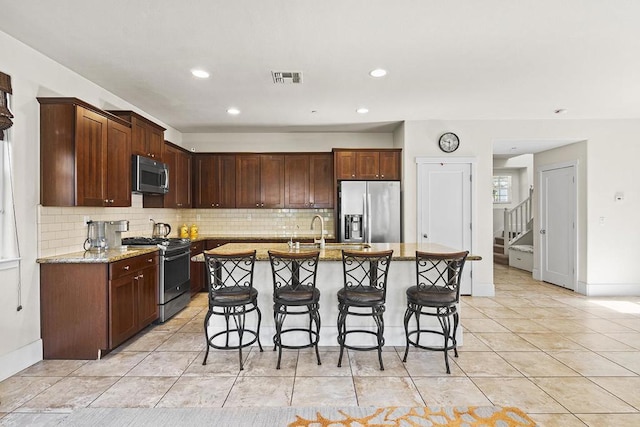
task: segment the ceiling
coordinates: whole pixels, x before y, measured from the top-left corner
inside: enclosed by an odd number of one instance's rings
[[[467,0],[447,1],[425,0],[268,0],[191,0],[185,3],[173,0],[55,0],[0,0],[0,30],[19,40],[110,91],[181,132],[348,131],[390,132],[402,120],[640,118],[640,2],[633,0],[602,1],[598,0]],[[274,84],[271,71],[298,71],[303,73],[302,84]],[[189,71],[201,67],[212,74],[207,80],[195,79]],[[369,71],[380,66],[389,72],[384,78],[369,77]],[[232,106],[242,111],[234,117],[225,111]],[[367,107],[368,114],[355,113],[358,107]],[[567,110],[564,115],[553,114],[559,107]]]

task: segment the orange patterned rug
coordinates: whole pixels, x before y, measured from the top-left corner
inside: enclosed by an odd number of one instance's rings
[[[535,422],[519,409],[511,407],[464,407],[417,407],[413,408],[401,407],[369,408],[370,413],[362,414],[362,407],[355,411],[346,409],[337,410],[338,418],[333,410],[331,414],[324,414],[319,410],[314,419],[308,419],[296,414],[296,420],[287,425],[291,427],[318,427],[393,426],[434,426],[484,427],[497,426],[503,427],[520,426],[536,426]]]

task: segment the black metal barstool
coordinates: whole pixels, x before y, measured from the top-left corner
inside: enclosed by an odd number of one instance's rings
[[[206,365],[210,346],[217,349],[238,350],[239,356],[240,370],[243,370],[242,348],[249,346],[257,341],[260,351],[263,351],[259,337],[259,333],[261,321],[261,313],[257,303],[258,292],[253,286],[253,276],[256,252],[252,251],[225,254],[219,253],[205,253],[205,262],[207,270],[207,279],[209,298],[209,308],[204,321],[204,325],[207,348],[202,365]],[[208,328],[211,315],[220,315],[225,317],[225,329],[209,337]],[[246,313],[257,311],[257,326],[255,330],[246,328]],[[226,336],[224,345],[214,344],[214,339],[222,335]],[[237,343],[230,342],[231,333],[237,333]],[[235,328],[230,328],[229,319],[234,319]],[[245,334],[249,334],[251,339],[247,341],[243,341]]]
[[[316,287],[316,275],[319,256],[319,251],[296,253],[269,251],[270,260],[273,276],[273,299],[274,319],[276,330],[273,338],[274,350],[278,349],[278,359],[276,368],[280,369],[282,349],[298,349],[310,347],[315,347],[318,365],[322,365],[318,348],[321,321],[319,311],[320,292]],[[282,343],[282,338],[285,333],[296,332],[308,332],[309,342],[301,345],[286,345]],[[308,315],[309,315],[309,328],[296,327],[282,328],[287,315]]]
[[[384,370],[382,355],[382,348],[384,344],[384,324],[383,315],[385,310],[387,277],[393,251],[364,252],[343,250],[342,254],[344,278],[343,288],[337,292],[339,311],[337,323],[338,331],[338,342],[340,346],[340,353],[337,367],[341,366],[344,348],[361,351],[377,350],[381,370]],[[346,323],[348,315],[373,317],[376,325],[376,331],[361,329],[355,329],[347,330]],[[346,344],[347,336],[356,333],[373,334],[376,338],[377,344],[373,346],[364,346],[350,345]]]
[[[454,349],[454,356],[458,358],[456,334],[459,322],[457,307],[459,301],[461,274],[469,251],[462,252],[439,254],[416,251],[416,285],[408,288],[406,292],[407,298],[407,308],[404,318],[406,345],[403,362],[406,362],[410,344],[419,348],[435,351],[443,351],[444,355],[447,374],[450,374],[448,355],[448,350]],[[420,344],[420,338],[423,333],[443,335],[444,341],[442,346],[429,346]],[[425,329],[420,327],[420,315],[436,317],[440,324],[442,330]],[[416,329],[409,331],[409,323],[412,316],[416,319]],[[451,320],[453,316],[453,330],[451,326]]]

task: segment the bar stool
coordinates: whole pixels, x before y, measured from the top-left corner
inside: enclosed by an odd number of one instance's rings
[[[339,311],[337,323],[338,333],[337,339],[340,346],[340,353],[337,367],[341,367],[344,348],[361,351],[377,350],[381,370],[384,370],[382,355],[382,348],[384,344],[384,323],[383,316],[385,309],[387,277],[393,251],[364,252],[343,250],[342,254],[344,278],[344,286],[337,294],[339,306]],[[376,327],[376,331],[361,329],[355,329],[347,330],[346,321],[348,315],[359,316],[368,316],[373,317]],[[373,334],[376,338],[377,345],[372,346],[350,345],[346,343],[347,336],[355,333]]]
[[[416,285],[410,287],[406,290],[407,300],[407,309],[404,316],[404,324],[406,340],[406,347],[403,362],[406,362],[410,344],[419,348],[435,351],[443,351],[444,355],[447,374],[450,374],[448,355],[448,350],[454,349],[454,356],[458,358],[456,335],[459,319],[457,305],[459,301],[461,274],[469,251],[439,254],[416,251]],[[431,346],[419,344],[422,333],[441,335],[445,339],[442,346]],[[436,317],[440,324],[442,330],[425,329],[420,326],[420,315]],[[409,323],[412,316],[416,319],[416,329],[409,331]],[[451,320],[453,316],[453,330],[451,326]]]
[[[276,331],[273,338],[274,350],[278,349],[278,359],[276,368],[280,370],[282,348],[297,349],[315,347],[318,365],[321,365],[318,344],[320,333],[320,321],[319,306],[320,292],[316,287],[316,275],[319,256],[319,251],[296,253],[269,251],[270,260],[273,276],[273,306]],[[282,343],[283,334],[291,332],[304,332],[308,333],[309,342],[301,345],[286,345]],[[309,315],[309,328],[296,327],[282,328],[287,315],[308,315]]]
[[[206,353],[202,364],[206,365],[210,347],[218,349],[235,350],[239,351],[240,370],[243,370],[242,348],[249,346],[257,341],[260,351],[263,351],[259,337],[261,314],[257,304],[258,291],[253,286],[253,275],[256,251],[251,251],[225,254],[217,253],[205,253],[205,260],[209,298],[209,308],[204,320],[204,327],[207,346]],[[220,315],[225,317],[225,329],[209,337],[208,327],[211,315]],[[257,326],[255,330],[249,329],[245,325],[246,314],[257,311]],[[226,338],[224,345],[214,344],[214,339],[222,335]],[[237,343],[230,340],[230,336],[237,332]],[[230,328],[230,318],[234,318],[235,328]],[[244,341],[245,333],[251,337],[248,341]]]

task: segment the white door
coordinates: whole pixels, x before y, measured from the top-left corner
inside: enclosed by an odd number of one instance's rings
[[[417,202],[418,214],[418,243],[438,243],[459,250],[471,250],[471,163],[418,163],[418,198]],[[461,285],[461,294],[470,295],[472,290],[471,271],[471,262],[465,264]]]
[[[540,175],[540,263],[541,280],[575,290],[575,268],[574,264],[575,250],[576,202],[575,165],[553,169],[541,170]]]

